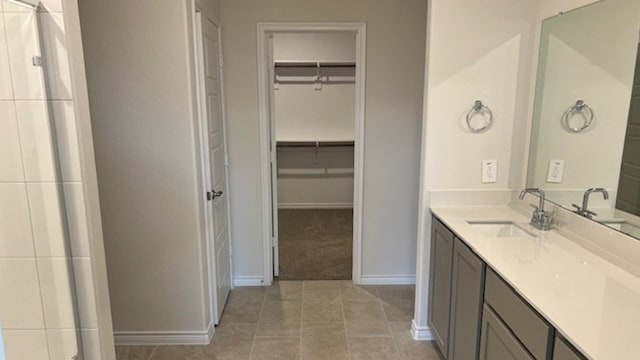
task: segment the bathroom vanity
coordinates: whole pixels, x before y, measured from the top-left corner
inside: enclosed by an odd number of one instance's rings
[[[639,50],[640,1],[604,0],[543,20],[541,31],[526,188],[519,200],[511,198],[510,206],[431,206],[432,220],[429,307],[429,324],[439,349],[447,360],[491,360],[640,359],[640,61]]]
[[[431,291],[429,321],[439,349],[446,359],[515,360],[548,359],[560,360],[573,359],[632,359],[640,357],[640,342],[637,337],[640,326],[640,270],[622,259],[617,262],[603,256],[607,249],[589,250],[581,244],[589,241],[566,229],[538,230],[529,225],[529,217],[523,210],[506,206],[484,207],[433,207],[430,285]]]

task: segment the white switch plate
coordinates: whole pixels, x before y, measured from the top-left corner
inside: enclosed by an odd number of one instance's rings
[[[548,169],[547,182],[550,183],[561,183],[563,174],[564,164],[564,160],[550,160]]]
[[[482,183],[497,183],[497,160],[482,160]]]

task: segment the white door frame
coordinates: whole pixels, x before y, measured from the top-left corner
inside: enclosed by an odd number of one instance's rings
[[[271,153],[270,120],[270,102],[269,92],[274,90],[269,88],[269,72],[267,38],[269,33],[288,32],[354,32],[356,36],[356,78],[355,97],[356,101],[355,114],[354,176],[353,225],[353,283],[360,284],[362,275],[362,230],[364,175],[364,137],[365,121],[366,23],[257,23],[258,83],[259,116],[260,124],[261,182],[263,221],[264,285],[270,285],[273,281],[274,260],[273,256],[272,219],[275,215],[273,210],[270,168],[272,159]]]
[[[212,325],[219,323],[217,307],[217,286],[216,261],[215,256],[211,257],[211,250],[214,246],[215,236],[213,229],[213,217],[205,193],[212,190],[208,143],[208,123],[205,116],[204,93],[204,83],[202,78],[204,69],[204,57],[202,45],[202,25],[200,16],[214,23],[218,28],[219,64],[220,91],[225,163],[225,193],[227,197],[227,231],[229,251],[230,283],[233,289],[233,254],[231,238],[231,228],[229,192],[229,166],[227,149],[226,116],[224,93],[222,39],[222,30],[218,21],[211,17],[203,10],[194,4],[193,20],[196,85],[197,112],[200,149],[201,172],[203,189],[199,189],[201,199],[204,203],[205,217],[205,246],[209,284],[209,291],[207,299],[211,311],[210,321]]]

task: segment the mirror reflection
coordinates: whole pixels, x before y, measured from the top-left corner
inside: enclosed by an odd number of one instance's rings
[[[640,1],[605,0],[543,21],[540,45],[531,146],[528,168],[527,186],[545,189],[548,199],[581,215],[640,238],[640,61],[638,57],[640,22]]]

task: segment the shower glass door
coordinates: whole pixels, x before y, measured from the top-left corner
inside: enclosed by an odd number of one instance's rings
[[[81,348],[77,323],[77,311],[70,243],[62,183],[64,172],[58,157],[56,130],[63,126],[55,117],[65,111],[56,95],[49,90],[56,79],[47,75],[47,64],[55,64],[55,54],[47,54],[48,42],[60,35],[52,33],[51,16],[38,6],[16,1],[0,0],[0,252],[0,324],[3,354],[7,360],[55,360],[80,359]]]

